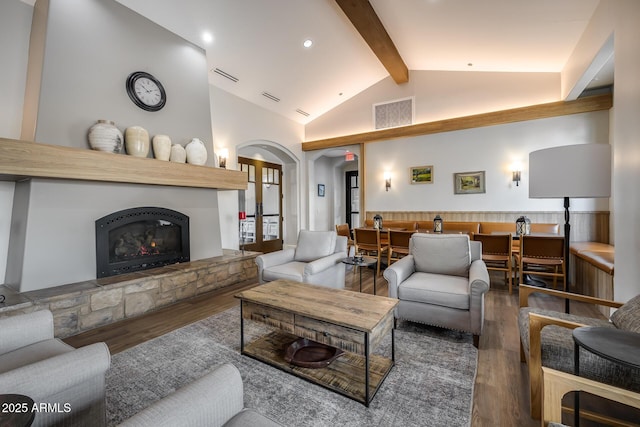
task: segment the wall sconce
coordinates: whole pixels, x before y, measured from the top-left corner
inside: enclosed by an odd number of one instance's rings
[[[512,181],[516,183],[516,186],[519,186],[519,182],[521,181],[521,167],[519,163],[515,163],[511,165],[512,175]]]
[[[390,172],[386,172],[384,173],[385,187],[386,191],[389,191],[389,189],[391,186],[391,176]]]
[[[230,151],[226,148],[224,148],[220,150],[219,159],[219,167],[221,168],[225,168],[226,170],[226,163],[228,158],[229,152]]]

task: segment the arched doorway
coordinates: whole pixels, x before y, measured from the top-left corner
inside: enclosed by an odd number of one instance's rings
[[[238,145],[236,151],[240,171],[245,168],[249,176],[249,189],[239,196],[239,200],[245,207],[248,220],[241,229],[247,249],[268,252],[296,244],[298,231],[300,227],[300,203],[299,190],[300,174],[299,161],[296,156],[286,148],[272,141],[260,140],[254,140]],[[249,235],[253,231],[253,236]]]

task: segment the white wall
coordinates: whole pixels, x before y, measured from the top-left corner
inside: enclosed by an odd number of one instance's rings
[[[562,199],[528,199],[528,154],[535,150],[562,145],[584,143],[608,143],[608,111],[565,116],[415,137],[368,144],[366,152],[366,211],[394,210],[401,211],[560,211],[564,208]],[[454,195],[454,172],[486,171],[486,194]],[[433,165],[433,184],[411,185],[409,178],[409,167]],[[572,199],[571,211],[608,210],[608,199]],[[512,181],[511,164],[516,161],[522,164],[522,181],[518,187]],[[383,176],[385,170],[392,174],[392,188],[385,192]]]
[[[638,260],[640,256],[640,194],[640,114],[640,54],[640,27],[637,22],[640,15],[640,3],[636,0],[602,0],[563,71],[563,93],[568,93],[580,78],[581,70],[585,68],[610,36],[614,35],[615,74],[614,97],[614,106],[611,111],[611,144],[613,148],[613,201],[612,216],[613,232],[616,249],[614,299],[620,301],[626,301],[640,293],[640,264]]]
[[[283,210],[286,215],[284,223],[284,233],[285,245],[296,241],[298,228],[306,227],[306,208],[307,202],[300,191],[303,174],[301,142],[303,137],[303,126],[235,96],[210,84],[209,88],[214,145],[216,151],[226,147],[229,151],[228,169],[237,169],[237,146],[267,144],[271,149],[276,148],[285,152],[283,156],[287,161],[278,162],[271,157],[270,161],[283,164],[283,176],[285,198]],[[219,191],[218,196],[220,215],[222,247],[227,248],[239,248],[238,226],[238,191]]]

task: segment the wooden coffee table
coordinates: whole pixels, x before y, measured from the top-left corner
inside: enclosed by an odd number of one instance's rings
[[[395,299],[283,280],[277,280],[240,293],[235,296],[241,300],[241,353],[358,401],[368,406],[393,366],[395,361],[394,322],[393,310],[399,302]],[[325,368],[308,368],[292,365],[284,360],[285,349],[298,338],[305,338],[343,350],[347,352]],[[244,323],[246,319],[272,326],[274,330],[249,343],[245,343]],[[373,353],[389,332],[391,336],[391,357]]]

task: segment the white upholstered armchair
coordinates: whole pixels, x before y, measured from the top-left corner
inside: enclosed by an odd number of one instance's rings
[[[258,266],[258,277],[261,284],[279,279],[284,279],[336,288],[343,288],[345,283],[345,265],[340,261],[347,256],[347,238],[343,236],[338,236],[335,231],[316,231],[300,230],[296,248],[290,248],[275,252],[260,255],[255,259]]]
[[[76,349],[54,337],[53,317],[50,311],[45,310],[0,319],[0,394],[20,394],[28,396],[37,404],[59,405],[60,411],[37,412],[33,424],[34,426],[63,425],[79,425],[106,426],[105,390],[105,375],[110,365],[110,353],[105,343],[97,343]]]
[[[386,269],[384,275],[389,287],[389,297],[400,299],[395,311],[396,318],[472,333],[476,347],[483,329],[484,317],[484,295],[489,289],[489,275],[485,264],[481,259],[482,246],[480,242],[470,241],[468,235],[448,234],[429,234],[415,233],[410,239],[409,254]]]

